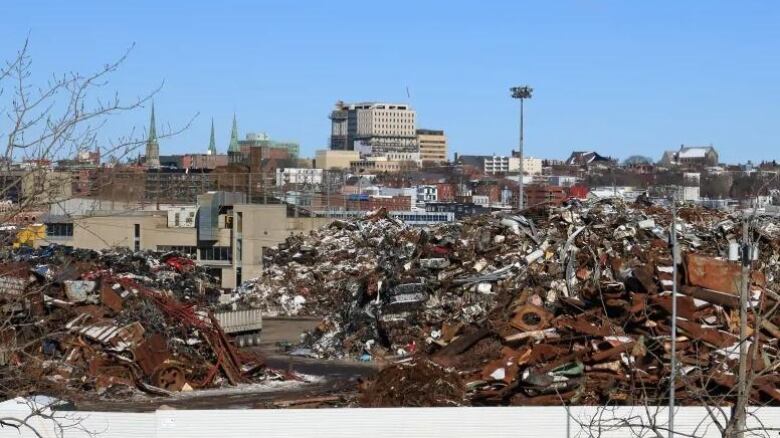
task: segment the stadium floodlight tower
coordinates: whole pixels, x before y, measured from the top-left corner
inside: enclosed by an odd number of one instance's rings
[[[510,88],[512,94],[511,98],[519,99],[520,103],[520,114],[519,137],[519,184],[518,205],[518,209],[521,210],[524,208],[524,185],[523,181],[524,173],[524,158],[523,154],[524,134],[524,100],[532,98],[533,88],[524,85]]]

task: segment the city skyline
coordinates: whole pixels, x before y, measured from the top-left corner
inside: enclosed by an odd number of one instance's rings
[[[780,16],[780,5],[752,4],[733,7],[729,3],[625,5],[615,2],[588,3],[576,1],[550,5],[538,3],[481,8],[459,3],[417,5],[403,2],[389,9],[346,2],[338,13],[323,4],[300,7],[277,3],[232,2],[231,7],[173,2],[159,8],[148,1],[115,7],[89,1],[69,6],[47,1],[32,7],[2,6],[9,25],[0,30],[0,48],[5,58],[12,56],[29,33],[36,78],[43,81],[50,73],[90,70],[118,57],[135,42],[129,59],[109,85],[128,99],[166,83],[155,99],[159,127],[180,126],[199,112],[191,128],[176,137],[160,140],[160,154],[203,152],[208,148],[212,116],[215,124],[218,151],[225,152],[233,113],[237,115],[242,138],[248,132],[265,132],[274,140],[300,142],[303,157],[327,146],[330,124],[327,116],[335,101],[399,101],[413,106],[419,115],[418,128],[443,129],[450,139],[450,152],[469,154],[508,154],[517,144],[517,109],[506,89],[518,83],[529,83],[537,92],[526,108],[526,154],[533,156],[564,159],[573,150],[591,150],[621,158],[640,153],[659,160],[663,151],[685,145],[716,145],[724,162],[775,160],[774,122],[780,88],[773,79],[780,60],[774,49],[780,39],[774,24]],[[109,123],[105,132],[113,136],[148,128],[148,107]],[[490,22],[490,32],[479,31]]]

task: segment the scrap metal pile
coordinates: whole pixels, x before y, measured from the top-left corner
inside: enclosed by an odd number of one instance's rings
[[[340,222],[304,237],[295,236],[267,253],[265,275],[243,291],[243,298],[277,313],[323,315],[321,327],[307,335],[299,352],[319,357],[410,358],[414,361],[431,360],[463,377],[469,404],[544,404],[663,403],[669,375],[673,267],[668,234],[672,217],[668,209],[641,200],[628,204],[614,198],[583,205],[578,203],[517,214],[497,213],[424,229],[409,228],[379,213],[355,222]],[[724,402],[734,399],[737,340],[739,265],[724,258],[741,232],[740,220],[724,213],[683,207],[677,227],[681,249],[678,309],[678,357],[682,370],[677,395],[682,404],[697,404],[720,396]],[[751,365],[757,374],[751,402],[780,404],[779,378],[770,371],[780,363],[778,344],[780,315],[774,314],[780,277],[780,227],[771,220],[753,221],[751,235],[758,240],[759,257],[754,261],[750,285],[752,309],[765,311],[763,318],[749,317]],[[373,405],[388,404],[386,390]]]
[[[209,310],[208,297],[219,293],[211,278],[190,259],[175,253],[162,254],[116,250],[99,253],[91,251],[70,251],[60,248],[22,254],[10,253],[0,265],[0,282],[3,322],[3,344],[0,386],[4,397],[43,392],[71,395],[96,393],[108,397],[130,396],[140,391],[158,395],[168,395],[174,392],[244,382],[253,377],[263,377],[264,370],[261,359],[240,354],[230,342]]]

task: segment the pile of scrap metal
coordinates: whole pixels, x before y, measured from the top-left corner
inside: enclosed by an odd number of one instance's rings
[[[2,304],[3,363],[0,369],[0,385],[5,396],[47,392],[75,397],[97,394],[116,397],[135,394],[138,390],[156,395],[244,382],[266,377],[261,358],[238,352],[226,336],[207,305],[201,290],[186,290],[200,284],[204,290],[213,287],[206,277],[196,274],[197,269],[186,256],[139,254],[128,257],[112,252],[108,258],[98,254],[91,258],[62,253],[34,260],[49,263],[45,265],[22,261],[0,263],[0,300]],[[151,269],[141,268],[131,261],[139,259]],[[167,285],[172,287],[163,289],[154,286]]]
[[[662,403],[668,389],[671,324],[672,257],[669,246],[670,210],[647,202],[626,203],[615,198],[584,204],[574,203],[515,214],[496,213],[423,229],[407,228],[378,214],[356,222],[336,224],[307,236],[292,238],[270,252],[266,264],[268,272],[245,291],[284,309],[285,303],[298,300],[297,312],[314,310],[325,318],[319,328],[307,335],[298,353],[321,357],[399,358],[430,359],[463,375],[472,404]],[[734,399],[737,340],[739,265],[726,259],[741,233],[739,218],[720,212],[689,207],[681,209],[677,229],[681,250],[679,284],[677,349],[681,372],[677,394],[682,403],[693,404],[718,396],[726,403]],[[780,288],[780,243],[776,219],[761,219],[750,229],[760,248],[750,276],[751,309],[764,311],[761,318],[749,318],[751,365],[757,374],[751,402],[780,404],[779,378],[768,372],[780,364],[778,345],[780,316],[774,312]]]
[[[245,283],[237,291],[236,300],[254,307],[263,309],[265,316],[323,316],[342,306],[344,302],[353,300],[366,283],[365,274],[385,268],[392,269],[383,259],[392,257],[395,253],[414,250],[414,244],[398,239],[401,235],[412,232],[401,222],[389,217],[384,210],[359,221],[335,221],[330,226],[311,232],[308,236],[298,235],[289,237],[285,242],[264,251],[264,273],[262,277]]]

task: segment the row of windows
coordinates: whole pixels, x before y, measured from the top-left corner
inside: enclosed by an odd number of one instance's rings
[[[54,237],[73,237],[73,223],[51,223],[46,225],[46,232],[47,236]]]
[[[191,256],[195,256],[197,252],[197,246],[177,245],[157,245],[157,251],[164,252],[169,252],[174,251],[182,253]]]
[[[232,261],[232,247],[214,246],[215,247],[204,248],[200,248],[200,260],[225,261]]]
[[[392,216],[405,222],[445,222],[450,220],[449,215],[429,214],[394,214]]]

